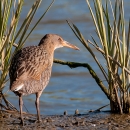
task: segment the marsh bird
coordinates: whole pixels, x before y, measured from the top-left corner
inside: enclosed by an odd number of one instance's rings
[[[19,95],[19,104],[20,110],[21,124],[24,125],[23,117],[22,113],[22,109],[23,103],[22,96],[32,94],[36,94],[36,99],[35,103],[37,111],[37,121],[40,122],[41,120],[40,116],[39,103],[39,99],[43,91],[47,85],[51,76],[51,72],[53,63],[54,51],[55,49],[63,47],[68,47],[77,50],[79,50],[79,48],[72,44],[71,44],[64,40],[59,35],[53,34],[46,34],[41,40],[38,46],[32,46],[26,47],[18,51],[13,57],[11,61],[10,70],[9,68],[10,84],[10,90],[14,92],[18,97]]]

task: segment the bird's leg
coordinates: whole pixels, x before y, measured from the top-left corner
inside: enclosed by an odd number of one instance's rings
[[[35,103],[37,111],[37,121],[40,122],[41,122],[40,113],[39,104],[39,100],[41,93],[37,92],[39,93],[36,93],[36,99]]]
[[[22,95],[19,96],[19,101],[20,113],[21,120],[20,124],[24,125],[23,117],[22,112],[22,108],[23,104]]]

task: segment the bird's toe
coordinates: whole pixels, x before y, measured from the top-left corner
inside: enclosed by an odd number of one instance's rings
[[[36,120],[35,123],[41,123],[42,122],[41,118],[40,120]]]
[[[20,125],[24,126],[24,122],[25,121],[21,120]]]

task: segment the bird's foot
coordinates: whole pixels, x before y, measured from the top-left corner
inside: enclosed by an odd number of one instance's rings
[[[20,125],[24,126],[24,122],[22,118],[20,124]]]
[[[40,119],[38,119],[34,122],[37,123],[41,123],[43,121]]]

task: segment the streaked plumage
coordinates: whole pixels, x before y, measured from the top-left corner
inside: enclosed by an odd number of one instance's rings
[[[36,105],[37,111],[38,121],[40,121],[39,100],[40,95],[41,96],[43,90],[44,90],[48,83],[51,75],[51,71],[53,62],[54,50],[57,48],[63,47],[64,46],[69,47],[74,49],[78,49],[77,47],[63,40],[59,35],[53,34],[46,34],[41,40],[38,46],[32,46],[26,47],[20,50],[16,53],[12,59],[11,64],[9,71],[10,81],[10,88],[15,94],[19,96],[19,101],[21,118],[21,122],[23,125],[22,108],[23,103],[22,98],[22,96],[34,93],[36,94]]]

